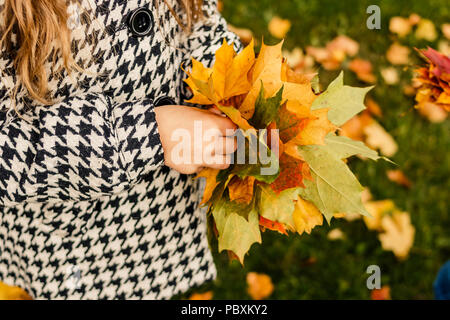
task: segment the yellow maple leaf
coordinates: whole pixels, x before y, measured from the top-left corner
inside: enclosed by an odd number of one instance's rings
[[[311,80],[318,74],[316,73],[303,73],[299,71],[295,70],[292,70],[290,65],[291,65],[287,58],[284,58],[282,66],[282,73],[281,78],[283,82],[288,82],[300,84],[309,84],[310,86]],[[289,54],[289,52],[283,52],[284,55]]]
[[[189,103],[196,103],[206,105],[216,104],[221,101],[246,93],[250,90],[251,84],[247,76],[255,61],[254,45],[253,41],[241,52],[237,55],[232,44],[228,44],[225,38],[223,44],[216,52],[215,57],[215,62],[213,68],[207,68],[193,58],[192,63],[192,70],[188,73],[188,77],[185,81],[193,91],[194,97],[187,101]]]
[[[269,32],[275,37],[279,39],[280,39],[284,38],[288,31],[290,30],[291,26],[291,22],[287,19],[283,19],[277,16],[274,16],[269,23],[268,28]]]
[[[240,128],[246,131],[250,129],[249,133],[251,132],[256,134],[255,130],[248,122],[239,111],[239,110],[231,106],[227,106],[217,105],[217,108],[227,116],[234,123]]]
[[[212,69],[204,67],[202,63],[192,58],[192,69],[190,73],[188,73],[188,78],[183,81],[192,89],[193,93],[193,97],[185,102],[196,104],[207,105],[213,104],[215,103],[202,94],[196,84],[196,80],[201,81],[207,83],[212,73]]]
[[[323,216],[314,204],[299,197],[296,202],[295,209],[293,213],[293,218],[296,230],[300,235],[304,232],[310,234],[311,230],[316,226],[323,224]]]
[[[291,112],[296,114],[298,118],[302,118],[311,117],[312,115],[310,108],[312,104],[316,97],[313,92],[310,83],[304,84],[295,83],[289,82],[283,82],[283,100],[287,100],[286,108]]]
[[[407,18],[399,17],[401,16],[391,17],[389,24],[389,30],[393,33],[395,33],[399,35],[399,37],[403,37],[407,35],[411,32],[412,26],[412,25],[411,21]]]
[[[208,168],[206,168],[197,174],[196,178],[200,178],[202,177],[206,178],[206,184],[201,204],[206,204],[204,203],[208,202],[212,195],[215,188],[218,184],[216,177],[220,170],[216,169]]]
[[[409,213],[397,211],[391,216],[387,215],[382,218],[381,223],[384,232],[379,235],[379,239],[384,250],[388,250],[392,251],[398,259],[402,260],[407,257],[414,241],[415,229],[411,222]]]
[[[215,62],[213,66],[212,79],[213,79],[214,89],[219,101],[224,99],[225,95],[225,87],[227,80],[227,75],[230,70],[232,65],[235,52],[232,44],[229,45],[224,38],[223,45],[215,52]]]
[[[249,119],[253,116],[256,101],[261,89],[261,84],[264,85],[265,98],[271,97],[280,90],[282,83],[281,79],[283,58],[282,57],[282,50],[283,40],[275,46],[268,46],[263,43],[260,51],[250,75],[252,87],[241,105],[239,109],[244,118]]]
[[[243,51],[236,56],[232,61],[230,69],[226,72],[226,79],[224,91],[224,99],[231,97],[236,96],[247,93],[251,88],[251,84],[247,76],[255,61],[254,43],[253,38],[247,47],[245,47]]]
[[[393,156],[397,152],[398,148],[397,144],[391,135],[376,121],[372,121],[371,123],[363,128],[363,131],[366,137],[366,144],[370,147],[374,149],[380,149],[381,153],[389,157]]]
[[[370,213],[371,217],[363,216],[364,223],[365,223],[368,229],[373,230],[381,230],[382,228],[381,222],[384,215],[387,214],[395,209],[395,205],[392,200],[388,199],[389,200],[369,201],[364,203],[366,210]]]
[[[253,272],[248,272],[246,279],[248,287],[247,290],[248,294],[255,300],[260,300],[265,298],[271,295],[274,289],[274,287],[270,277],[265,274]]]
[[[431,42],[435,40],[438,36],[434,23],[430,20],[426,19],[421,19],[419,23],[415,32],[415,35],[417,39],[424,39]]]
[[[399,43],[393,43],[389,48],[387,52],[386,53],[386,57],[389,62],[395,65],[408,64],[409,62],[409,58],[410,50],[408,47],[400,45]]]

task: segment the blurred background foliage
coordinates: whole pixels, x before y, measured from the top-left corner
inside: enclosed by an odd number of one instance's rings
[[[263,235],[263,245],[253,245],[243,267],[236,261],[230,262],[226,253],[217,254],[217,246],[213,248],[219,276],[216,281],[194,289],[177,298],[187,298],[194,292],[212,291],[214,299],[248,299],[246,276],[248,272],[259,272],[270,276],[275,289],[269,299],[370,299],[371,293],[366,286],[367,275],[366,268],[371,264],[380,265],[382,285],[390,286],[390,294],[393,299],[433,299],[432,284],[441,265],[450,258],[450,215],[448,204],[450,185],[450,122],[432,123],[421,117],[414,108],[414,96],[406,96],[403,92],[404,86],[410,84],[413,71],[422,61],[412,49],[410,64],[400,68],[400,81],[394,85],[385,84],[379,70],[390,65],[386,58],[386,52],[397,36],[389,32],[389,21],[394,16],[406,17],[414,13],[431,20],[438,29],[441,24],[450,22],[450,8],[448,0],[393,0],[389,1],[333,0],[310,1],[299,0],[224,0],[222,12],[228,22],[237,27],[251,29],[256,40],[264,38],[266,43],[273,44],[279,41],[269,34],[267,27],[272,17],[277,16],[290,20],[292,27],[287,34],[284,47],[290,50],[296,47],[304,48],[310,45],[322,47],[338,35],[346,35],[360,43],[360,50],[358,56],[371,62],[378,80],[370,95],[381,107],[383,116],[378,120],[398,144],[400,150],[391,158],[414,184],[408,189],[389,181],[386,175],[387,170],[396,168],[384,161],[375,162],[352,159],[350,165],[363,185],[369,187],[374,199],[392,199],[399,208],[410,213],[412,222],[416,230],[414,243],[407,260],[399,261],[392,252],[383,250],[377,237],[377,232],[369,231],[362,220],[350,222],[340,219],[333,219],[331,226],[325,225],[314,229],[311,234],[285,236],[267,230]],[[381,30],[369,30],[366,26],[366,8],[374,3],[381,8]],[[401,39],[402,45],[412,48],[436,47],[438,39],[434,41],[417,40],[412,33]],[[320,79],[324,88],[340,71],[328,71],[318,68]],[[339,228],[345,237],[331,242],[326,236],[333,228]],[[353,73],[346,71],[346,84],[365,86]]]

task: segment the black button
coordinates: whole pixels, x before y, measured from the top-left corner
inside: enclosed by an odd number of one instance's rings
[[[129,14],[127,21],[129,30],[131,31],[134,36],[141,37],[147,36],[151,31],[153,27],[153,18],[152,14],[148,9],[144,8],[139,8]]]
[[[170,97],[166,96],[162,96],[162,97],[157,98],[154,103],[154,105],[155,107],[169,105],[176,105],[176,104],[175,100]]]

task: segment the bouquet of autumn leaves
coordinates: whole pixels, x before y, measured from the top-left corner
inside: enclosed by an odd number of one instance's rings
[[[259,162],[253,163],[234,163],[226,170],[205,169],[197,176],[207,178],[202,203],[208,206],[208,216],[213,230],[218,239],[219,251],[226,250],[243,263],[244,257],[253,243],[261,243],[261,231],[268,229],[285,234],[289,232],[310,233],[315,226],[322,225],[324,216],[328,223],[336,214],[351,213],[368,214],[361,201],[362,187],[345,162],[346,158],[356,155],[375,160],[379,158],[377,153],[360,142],[335,135],[340,126],[365,108],[363,103],[365,95],[371,88],[355,88],[344,85],[342,73],[331,83],[326,91],[319,94],[314,88],[318,78],[296,73],[290,69],[282,54],[282,42],[274,46],[262,45],[259,55],[255,56],[253,41],[238,55],[231,46],[225,41],[216,54],[216,60],[212,68],[207,68],[194,59],[186,81],[193,93],[193,98],[186,102],[204,105],[214,105],[240,128],[246,140],[245,147],[246,158],[264,151],[270,157],[270,164]],[[251,141],[260,141],[258,149]],[[276,170],[267,170],[268,174],[263,171],[270,166]],[[271,144],[277,146],[274,151],[270,149]],[[278,143],[270,143],[274,136]],[[261,143],[261,136],[268,137]],[[276,135],[269,134],[275,129]]]
[[[416,107],[419,109],[424,107],[428,104],[434,104],[441,108],[447,112],[450,112],[450,58],[431,48],[419,51],[425,58],[428,66],[419,68],[416,71],[417,75],[415,79],[419,85],[418,85],[416,97]]]

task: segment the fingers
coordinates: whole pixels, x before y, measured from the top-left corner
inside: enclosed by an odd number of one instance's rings
[[[206,166],[213,169],[217,169],[221,170],[226,169],[230,166],[231,162],[231,156],[229,155],[223,155],[217,154],[211,157],[211,161],[206,161]]]
[[[234,135],[237,128],[237,126],[228,118],[227,118],[220,116],[215,116],[215,118],[216,124],[218,128],[223,136],[230,136]]]
[[[203,161],[205,165],[211,168],[218,169],[224,169],[228,168],[231,163],[232,154],[237,150],[237,143],[235,138],[217,137],[204,151]]]
[[[231,154],[235,152],[237,149],[237,143],[235,138],[233,137],[219,137],[216,141],[215,145],[214,154],[223,155]]]
[[[215,114],[223,117],[224,116],[225,116],[215,105],[214,106],[208,109],[211,112]]]

